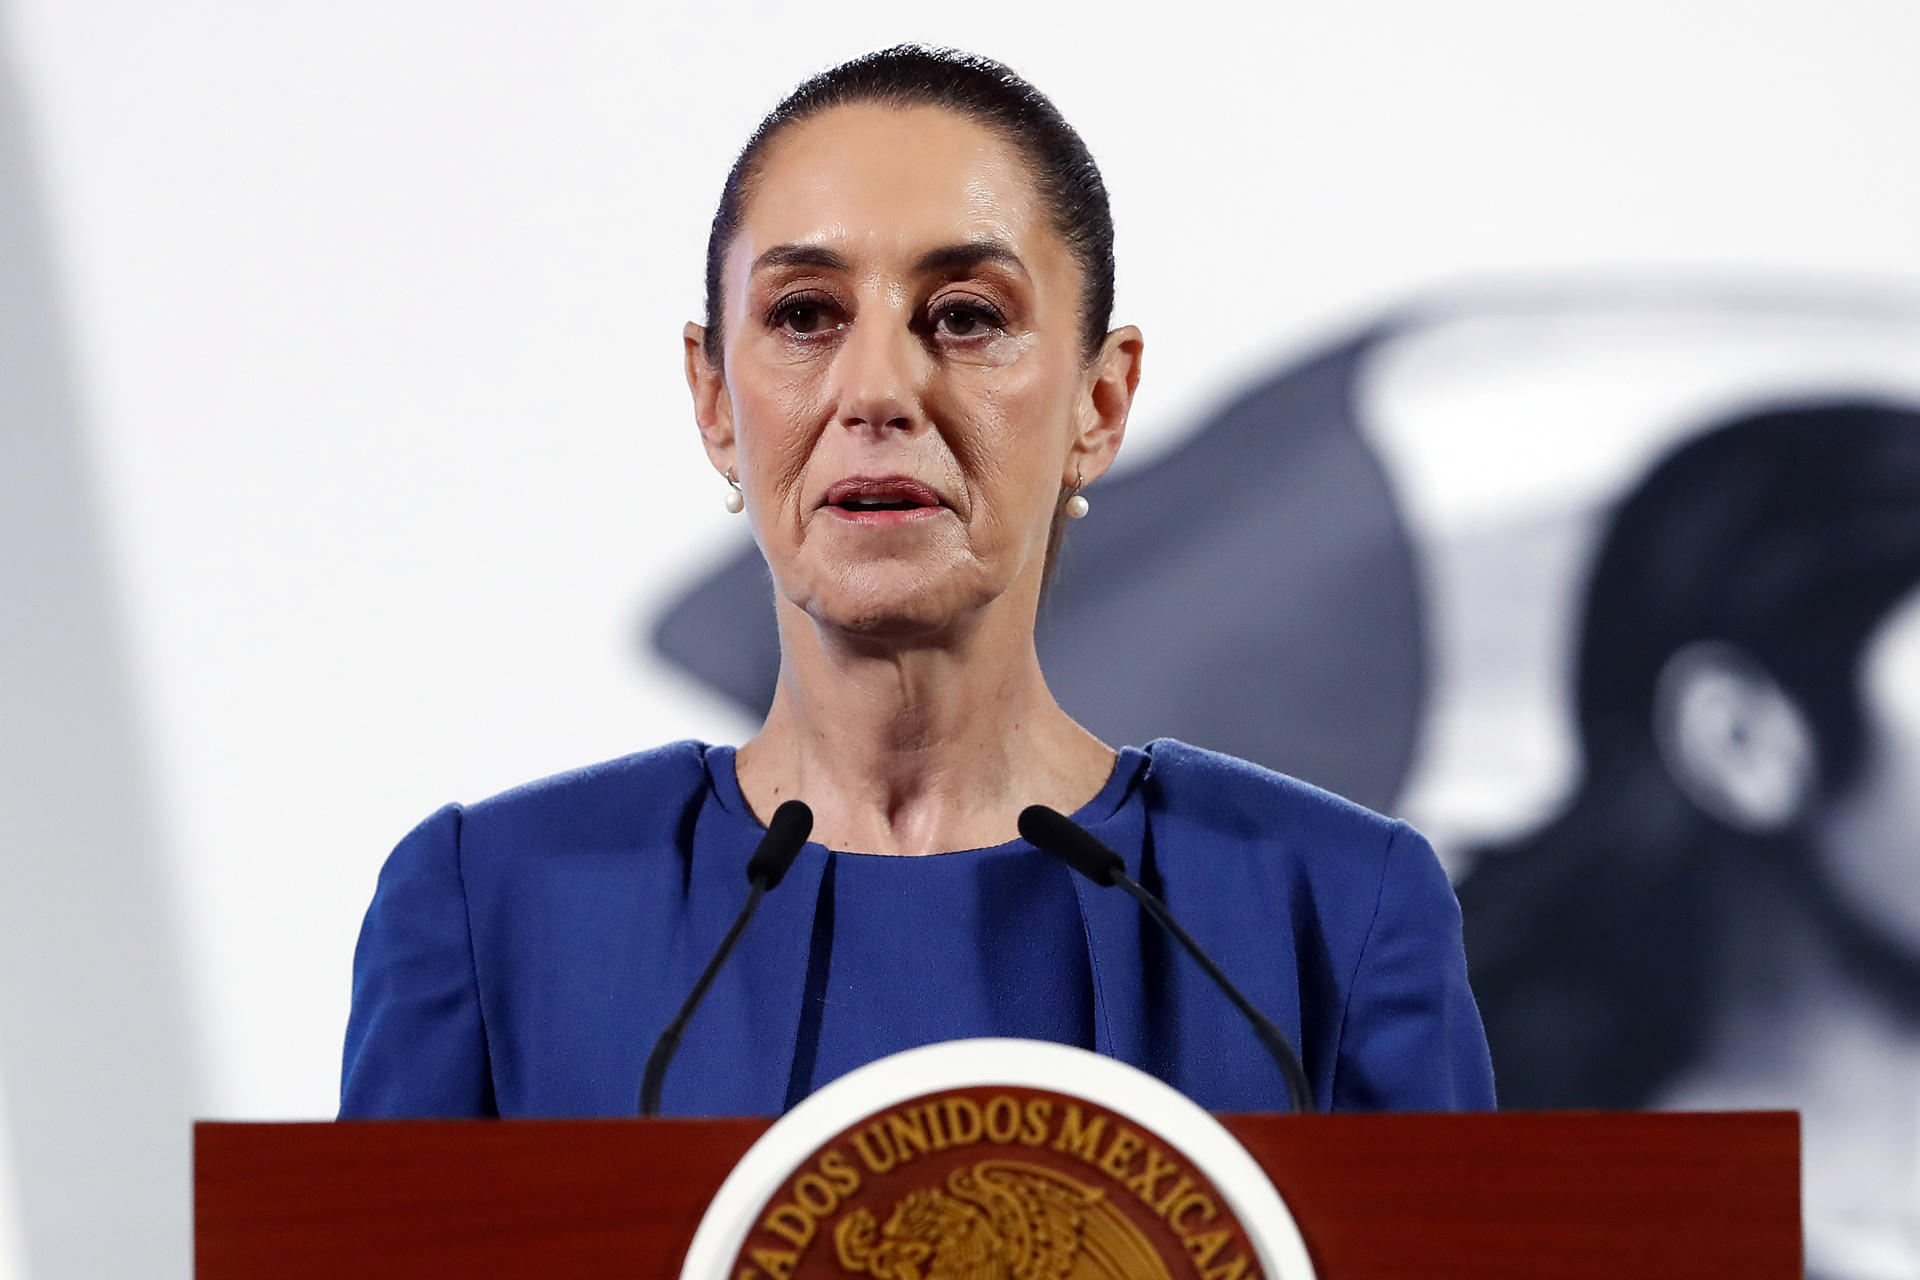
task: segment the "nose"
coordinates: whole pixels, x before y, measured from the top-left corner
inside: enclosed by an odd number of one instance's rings
[[[922,424],[921,395],[926,374],[926,357],[906,322],[887,311],[871,306],[842,344],[833,364],[838,423],[848,429],[869,431],[912,430]]]

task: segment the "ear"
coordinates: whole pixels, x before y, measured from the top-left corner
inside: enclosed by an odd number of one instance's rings
[[[1814,733],[1799,707],[1756,660],[1734,645],[1702,640],[1677,651],[1663,667],[1655,692],[1654,735],[1669,775],[1698,807],[1735,829],[1759,835],[1784,830],[1806,814],[1817,770]]]
[[[722,370],[709,361],[706,350],[706,329],[701,325],[690,321],[684,328],[685,367],[697,424],[709,459],[718,471],[725,475],[736,463],[734,430],[730,398]]]
[[[1083,483],[1095,480],[1109,468],[1122,442],[1130,410],[1140,377],[1144,336],[1135,325],[1118,327],[1107,335],[1083,385],[1076,432],[1062,484],[1073,485],[1076,474]]]

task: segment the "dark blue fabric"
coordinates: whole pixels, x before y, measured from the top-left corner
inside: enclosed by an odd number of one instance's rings
[[[530,784],[472,806],[446,806],[405,837],[385,865],[356,950],[342,1089],[341,1116],[608,1116],[632,1114],[644,1058],[746,897],[745,863],[763,830],[739,800],[730,750],[684,741]],[[994,849],[915,859],[836,854],[810,843],[762,909],[690,1027],[664,1088],[663,1112],[688,1115],[777,1114],[818,1083],[909,1042],[993,1032],[1078,1042],[1146,1069],[1214,1111],[1283,1110],[1284,1083],[1252,1032],[1196,965],[1171,951],[1129,897],[1062,875],[1017,841]],[[1490,1109],[1495,1101],[1486,1041],[1467,981],[1457,902],[1429,845],[1410,827],[1244,761],[1163,738],[1124,755],[1105,791],[1076,816],[1116,850],[1299,1048],[1321,1109]],[[913,926],[883,939],[891,907]],[[1020,975],[1045,972],[1051,985],[1027,989]]]
[[[1092,979],[1083,922],[1069,869],[1019,840],[997,846],[916,858],[840,852],[828,853],[815,919],[793,1080],[806,1086],[790,1102],[860,1066],[894,1052],[951,1039],[989,1035],[1041,1039],[1094,1047]],[[1125,749],[1101,792],[1072,816],[1085,825],[1102,821],[1120,807],[1149,760],[1142,751]],[[716,796],[731,812],[750,813],[739,792],[731,748],[710,748],[706,756]]]

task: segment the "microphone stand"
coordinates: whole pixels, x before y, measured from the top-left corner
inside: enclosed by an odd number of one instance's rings
[[[1045,806],[1033,805],[1022,811],[1017,824],[1022,836],[1038,848],[1060,859],[1075,871],[1101,887],[1119,886],[1137,901],[1162,930],[1175,939],[1202,968],[1248,1022],[1282,1072],[1292,1110],[1302,1113],[1311,1109],[1311,1089],[1301,1061],[1281,1031],[1251,1003],[1172,915],[1164,903],[1127,874],[1120,855],[1066,816]]]
[[[766,892],[778,886],[811,832],[813,818],[809,807],[797,800],[786,801],[774,812],[765,835],[748,862],[749,896],[677,1014],[656,1040],[645,1065],[639,1095],[638,1114],[644,1118],[657,1117],[665,1073],[696,1010],[750,922]]]

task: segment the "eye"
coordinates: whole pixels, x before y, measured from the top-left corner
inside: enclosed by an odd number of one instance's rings
[[[936,331],[952,338],[969,339],[984,337],[989,331],[1004,327],[1005,319],[995,310],[982,303],[972,302],[948,302],[937,307],[934,312],[934,327]]]
[[[780,300],[769,314],[768,321],[771,326],[791,336],[802,338],[812,338],[835,330],[842,326],[838,309],[831,299],[815,294],[801,294]]]

